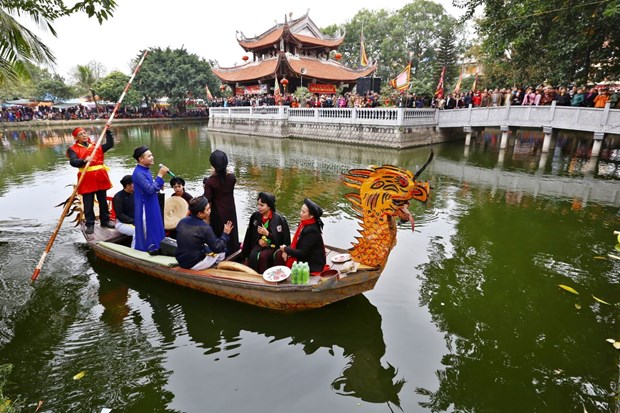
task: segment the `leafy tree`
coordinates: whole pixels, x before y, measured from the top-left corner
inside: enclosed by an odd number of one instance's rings
[[[12,79],[29,75],[27,63],[50,65],[54,63],[55,59],[51,51],[36,34],[17,22],[15,16],[25,16],[37,23],[42,30],[50,31],[55,37],[56,33],[52,24],[58,18],[80,12],[84,12],[90,17],[95,17],[101,23],[110,17],[116,6],[115,0],[81,0],[68,7],[63,0],[0,0],[0,84]]]
[[[62,77],[56,74],[52,75],[46,68],[41,68],[30,63],[26,62],[25,67],[30,76],[9,80],[0,86],[0,99],[6,99],[8,100],[22,98],[29,98],[38,99],[49,93],[55,97],[60,98],[69,98],[76,95],[76,93],[71,86],[67,85]]]
[[[478,23],[478,30],[482,39],[483,59],[486,74],[490,83],[502,82],[506,84],[518,83],[536,85],[545,82],[556,84],[580,83],[585,84],[609,78],[616,79],[620,74],[620,62],[617,57],[620,52],[620,34],[616,28],[620,25],[620,9],[618,0],[596,2],[553,0],[508,0],[499,2],[492,0],[455,0],[455,4],[466,10],[465,19],[471,17],[477,7],[483,8],[483,16]]]
[[[113,102],[117,102],[121,95],[130,77],[118,71],[113,71],[105,77],[99,80],[94,84],[93,88],[95,92],[101,99]],[[139,106],[141,103],[141,97],[139,92],[133,87],[131,87],[124,98],[123,104],[129,106]]]
[[[35,83],[35,97],[40,99],[49,94],[55,98],[60,99],[68,99],[77,95],[74,88],[66,84],[63,78],[56,74],[48,79],[43,79]]]
[[[74,82],[80,94],[88,94],[97,80],[93,71],[88,65],[76,65],[73,69],[71,75]]]
[[[436,71],[437,52],[440,46],[440,34],[442,29],[450,30],[452,34],[452,46],[456,52],[461,49],[462,29],[455,19],[449,17],[442,5],[428,0],[415,0],[399,10],[391,13],[385,10],[371,11],[364,9],[358,12],[351,21],[345,24],[346,37],[339,50],[343,55],[342,62],[350,67],[358,67],[360,60],[360,44],[362,25],[366,51],[369,59],[378,62],[377,76],[386,81],[395,77],[405,68],[411,59],[412,65],[412,91],[417,93],[432,94],[438,78]],[[333,25],[322,30],[328,34],[334,34],[339,26]]]
[[[155,48],[151,49],[135,79],[134,83],[148,105],[152,104],[158,99],[168,96],[170,104],[181,112],[185,112],[185,98],[206,98],[205,84],[212,90],[217,90],[219,84],[211,70],[211,63],[196,55],[188,53],[185,49],[168,49]],[[133,63],[137,64],[142,55],[141,52]]]
[[[439,32],[439,43],[437,47],[435,75],[438,80],[444,67],[446,67],[444,81],[446,85],[453,83],[458,79],[459,72],[459,68],[457,60],[457,50],[456,41],[454,37],[453,24],[456,20],[446,17],[442,23]]]

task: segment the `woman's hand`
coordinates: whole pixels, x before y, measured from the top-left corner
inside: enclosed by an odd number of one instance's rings
[[[223,232],[227,234],[229,234],[231,233],[234,226],[231,220],[227,221],[225,225],[224,224]]]
[[[281,245],[279,248],[282,253],[282,259],[285,261],[287,261],[288,255],[285,251],[286,245]]]
[[[258,226],[257,231],[260,235],[266,236],[270,233],[269,232],[266,228],[262,226]]]
[[[262,238],[261,237],[258,241],[259,246],[263,248],[267,247],[270,245]]]

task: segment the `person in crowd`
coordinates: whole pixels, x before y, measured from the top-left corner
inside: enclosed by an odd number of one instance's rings
[[[185,182],[183,178],[176,176],[170,180],[170,185],[174,191],[171,196],[179,196],[189,203],[189,202],[193,197],[192,195],[185,191]]]
[[[584,106],[585,100],[585,94],[583,89],[579,88],[573,96],[571,100],[571,106],[575,107],[579,107]]]
[[[229,221],[233,222],[233,229],[228,238],[228,253],[231,254],[239,250],[239,238],[237,226],[237,218],[235,201],[234,196],[234,188],[236,183],[236,179],[235,175],[227,171],[228,161],[227,154],[220,150],[214,150],[210,156],[210,162],[214,170],[210,177],[205,177],[203,181],[204,187],[204,195],[212,205],[212,209],[210,223],[213,230],[218,237],[222,235],[225,223]]]
[[[223,260],[226,254],[229,235],[233,229],[233,222],[227,221],[224,226],[222,235],[217,237],[208,222],[211,212],[211,207],[206,197],[199,196],[190,200],[189,205],[190,215],[180,220],[176,228],[177,236],[177,246],[175,257],[182,268],[197,270],[203,270],[209,268]]]
[[[94,202],[96,197],[99,204],[99,215],[101,227],[110,228],[115,228],[114,224],[110,222],[110,216],[107,203],[107,190],[111,188],[112,184],[107,173],[107,168],[104,164],[104,153],[114,146],[114,136],[109,127],[106,131],[106,139],[105,143],[97,147],[83,128],[77,127],[72,132],[75,142],[67,151],[67,155],[71,166],[78,168],[78,182],[83,173],[86,173],[77,191],[82,196],[86,226],[85,231],[86,234],[93,234],[95,221]],[[90,163],[86,170],[83,169],[89,161]]]
[[[606,88],[602,88],[601,93],[596,96],[594,100],[594,107],[597,108],[604,108],[609,98],[608,91]]]
[[[160,242],[165,236],[162,214],[158,198],[159,191],[163,189],[165,183],[163,177],[168,171],[167,167],[161,166],[155,179],[153,179],[149,169],[154,163],[154,156],[147,146],[142,145],[136,148],[133,153],[133,157],[138,163],[133,172],[132,177],[134,188],[134,194],[135,208],[134,212],[135,232],[135,249],[143,251],[155,252],[159,250]]]
[[[589,107],[594,107],[594,103],[597,96],[598,96],[598,92],[596,88],[592,87],[589,91],[585,96],[584,106]]]
[[[278,253],[276,255],[276,265],[280,265],[284,262],[290,269],[295,261],[303,262],[307,262],[312,273],[319,273],[324,270],[326,262],[326,256],[322,233],[323,223],[320,218],[323,212],[320,206],[306,197],[300,211],[300,223],[294,234],[293,239],[290,245],[280,245]]]
[[[132,177],[131,175],[127,175],[122,178],[120,182],[123,188],[114,195],[113,200],[113,206],[116,216],[116,228],[120,233],[133,237],[135,232],[134,220],[135,210],[134,197],[133,195],[134,191]]]
[[[557,93],[555,98],[558,106],[570,106],[571,104],[571,98],[566,88],[564,87],[560,87],[558,95]]]
[[[247,259],[247,265],[260,273],[273,266],[274,260],[274,253],[276,252],[277,246],[290,243],[290,230],[286,219],[276,211],[276,197],[272,194],[264,192],[259,192],[257,200],[257,211],[251,215],[243,244],[242,257]]]

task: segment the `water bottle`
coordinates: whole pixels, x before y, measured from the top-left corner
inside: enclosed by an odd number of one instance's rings
[[[309,265],[306,261],[305,265],[304,282],[304,284],[307,284],[309,282],[310,272]]]
[[[297,262],[294,262],[292,266],[291,273],[291,283],[294,284],[298,284],[299,267]]]
[[[299,281],[300,284],[305,284],[308,282],[309,278],[308,266],[307,263],[303,262],[301,263],[300,264],[300,273],[301,275]]]

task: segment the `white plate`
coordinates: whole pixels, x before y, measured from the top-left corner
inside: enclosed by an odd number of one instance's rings
[[[286,279],[290,276],[291,269],[286,266],[276,266],[268,269],[263,273],[263,277],[265,281],[272,282],[280,282]]]
[[[351,259],[351,255],[349,254],[340,254],[331,258],[331,261],[334,263],[343,263],[350,260]]]

